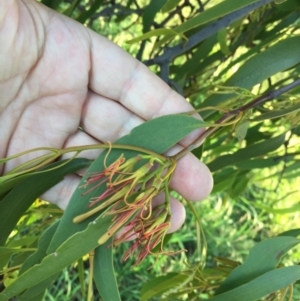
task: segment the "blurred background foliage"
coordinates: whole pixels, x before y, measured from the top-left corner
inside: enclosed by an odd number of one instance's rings
[[[277,1],[187,0],[41,0],[44,4],[74,19],[111,40],[148,66],[176,91],[181,94],[197,109],[215,107],[220,110],[204,110],[201,114],[206,122],[214,122],[229,111],[239,108],[264,93],[278,89],[299,80],[300,62],[300,0]],[[151,279],[163,275],[195,275],[189,281],[179,277],[178,283],[169,289],[166,283],[163,290],[150,300],[203,300],[208,299],[233,268],[243,262],[255,243],[277,235],[281,232],[299,227],[300,197],[300,89],[297,85],[293,90],[282,94],[271,101],[264,102],[247,110],[237,124],[224,127],[206,140],[202,146],[194,151],[195,156],[207,163],[213,174],[215,184],[212,194],[204,201],[193,204],[197,217],[189,209],[189,205],[184,199],[187,209],[187,220],[182,229],[171,236],[166,248],[178,250],[187,249],[186,253],[171,257],[162,256],[157,259],[149,257],[139,267],[131,268],[135,259],[121,262],[121,256],[127,248],[125,244],[115,251],[115,267],[122,300],[148,300],[141,291]],[[35,247],[39,236],[62,212],[53,206],[38,200],[19,222],[13,234],[12,246]],[[43,300],[84,300],[85,287],[87,283],[89,262],[85,260],[77,263],[62,272],[55,282],[46,292]],[[4,274],[4,280],[7,284],[14,276],[14,272],[30,252],[12,256],[10,273]],[[300,300],[300,291],[295,285],[292,299],[274,293],[261,300]],[[283,263],[287,265],[298,264],[300,257],[299,249],[295,248],[284,259]],[[93,299],[99,300],[97,290]]]

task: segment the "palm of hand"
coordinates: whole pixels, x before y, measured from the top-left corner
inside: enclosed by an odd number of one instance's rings
[[[191,106],[144,66],[112,43],[70,19],[56,13],[31,0],[18,1],[11,0],[5,13],[5,17],[0,27],[0,44],[5,45],[0,52],[0,78],[0,94],[5,96],[0,105],[0,119],[2,148],[0,156],[3,157],[36,147],[47,146],[60,148],[76,145],[92,144],[101,141],[113,141],[127,133],[134,127],[146,120],[162,115],[191,110]],[[212,184],[211,177],[206,167],[190,154],[182,159],[175,174],[172,185],[188,199],[201,199],[210,192]],[[64,208],[79,180],[78,176],[74,175],[69,177],[46,194],[46,197]],[[173,202],[177,223],[181,224],[184,218],[184,211],[179,203]],[[15,161],[5,166],[4,172],[21,162]],[[185,144],[194,139],[197,132],[182,142]],[[89,152],[86,156],[97,157],[97,153]],[[81,125],[84,131],[78,130]]]

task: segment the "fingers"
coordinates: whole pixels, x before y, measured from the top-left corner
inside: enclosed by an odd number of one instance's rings
[[[84,109],[82,115],[81,125],[86,132],[97,139],[101,141],[110,141],[112,142],[123,136],[127,134],[135,127],[139,125],[145,121],[123,106],[119,103],[113,100],[107,98],[103,96],[98,95],[92,92],[89,92],[86,100]]]
[[[210,171],[207,166],[203,163],[191,153],[188,153],[178,161],[173,177],[171,181],[170,186],[185,198],[192,201],[197,201],[201,200],[205,198],[209,195],[212,190],[213,186],[213,178]],[[178,153],[183,147],[179,145],[176,145],[166,153],[170,156]]]
[[[202,200],[208,196],[211,192],[213,187],[213,178],[207,166],[200,161],[193,155],[190,153],[178,161],[176,170],[170,184],[171,187],[187,199],[193,201],[197,201]]]
[[[135,114],[127,108],[115,101],[99,95],[90,91],[87,96],[84,109],[82,115],[81,125],[85,131],[96,139],[103,141],[108,141],[112,142],[125,135],[129,134],[131,130],[145,121],[145,120]],[[195,140],[203,129],[194,131],[180,142],[185,147]],[[161,113],[164,114],[168,113],[162,106]],[[175,113],[173,106],[172,109],[169,113]],[[200,119],[199,115],[194,116]],[[172,91],[174,93],[179,97],[176,93]],[[189,107],[190,105],[186,102]]]
[[[176,231],[180,229],[184,223],[184,222],[186,218],[186,212],[184,207],[182,203],[178,200],[172,197],[170,199],[171,210],[172,214],[171,219],[171,223],[168,233],[171,233]]]
[[[170,203],[172,215],[171,218],[171,224],[168,233],[171,233],[176,231],[180,229],[184,222],[186,217],[186,212],[184,207],[182,203],[178,200],[171,196],[170,199]],[[164,193],[162,193],[157,196],[153,199],[152,205],[155,207],[165,202],[165,197]]]
[[[116,45],[93,32],[90,32],[92,46],[91,47],[91,75],[89,84],[89,88],[97,94],[116,101],[141,118],[147,120],[163,115],[193,110],[192,106],[181,96],[175,92],[164,82],[144,65],[131,56]]]

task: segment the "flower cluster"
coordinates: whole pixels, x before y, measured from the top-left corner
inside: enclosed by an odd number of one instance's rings
[[[84,194],[91,192],[105,184],[105,191],[98,196],[92,198],[89,207],[94,207],[89,211],[76,217],[73,221],[77,223],[82,221],[99,211],[106,209],[104,214],[113,216],[111,225],[107,232],[99,239],[99,244],[103,244],[121,228],[127,229],[117,238],[113,242],[114,247],[133,238],[134,242],[130,249],[124,254],[123,261],[131,256],[136,252],[138,253],[135,265],[141,263],[148,254],[153,254],[153,249],[158,247],[159,251],[154,254],[174,254],[174,252],[164,252],[162,248],[164,238],[170,226],[170,220],[171,214],[169,200],[168,186],[176,166],[176,161],[170,158],[160,156],[160,158],[149,155],[139,155],[126,160],[122,154],[118,159],[102,171],[87,178],[84,187],[85,189]],[[152,201],[154,197],[162,191],[165,191],[165,203],[159,206],[152,208]],[[93,206],[100,203],[97,207]]]

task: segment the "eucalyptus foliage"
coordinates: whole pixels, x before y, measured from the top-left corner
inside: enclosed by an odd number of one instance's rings
[[[214,180],[213,194],[226,198],[238,199],[262,172],[272,177],[274,185],[270,189],[275,191],[281,188],[283,181],[299,177],[300,171],[300,0],[219,0],[150,0],[81,0],[41,0],[43,4],[72,18],[114,41],[160,76],[173,89],[184,96],[202,116],[203,122],[183,114],[162,117],[145,123],[117,141],[121,149],[112,148],[108,158],[111,164],[123,154],[127,160],[139,154],[142,149],[161,154],[171,147],[196,128],[206,128],[203,134],[190,149],[198,158],[205,161],[213,174]],[[121,301],[116,274],[123,272],[114,270],[111,238],[99,247],[98,239],[108,231],[112,221],[110,216],[102,213],[77,224],[72,219],[86,211],[90,196],[77,200],[83,194],[80,189],[75,192],[64,214],[52,206],[45,207],[50,216],[34,217],[34,207],[29,207],[42,193],[60,181],[66,175],[88,166],[91,173],[105,168],[108,150],[93,162],[76,158],[69,161],[52,163],[32,171],[0,177],[0,265],[3,277],[3,284],[0,288],[0,301],[17,296],[18,300],[43,300],[45,291],[64,268],[77,262],[82,273],[83,268],[81,259],[89,252],[94,279],[99,293],[104,301]],[[249,252],[247,259],[241,264],[224,258],[220,260],[223,268],[205,267],[205,256],[205,229],[192,204],[187,200],[186,205],[195,215],[199,227],[198,240],[202,252],[197,263],[189,265],[183,271],[174,271],[157,276],[138,288],[141,300],[219,300],[226,301],[283,300],[299,284],[300,274],[299,265],[285,266],[281,258],[291,249],[299,244],[299,228],[257,243]],[[267,203],[259,203],[256,207],[272,213],[299,212],[299,205],[289,208],[278,209]],[[36,224],[41,228],[33,236],[23,231],[29,224]],[[52,154],[54,161],[61,153],[56,149]],[[86,291],[82,287],[82,299],[86,298]],[[133,146],[124,150],[121,145]],[[78,187],[83,186],[86,176]],[[103,185],[97,192],[105,190]]]

